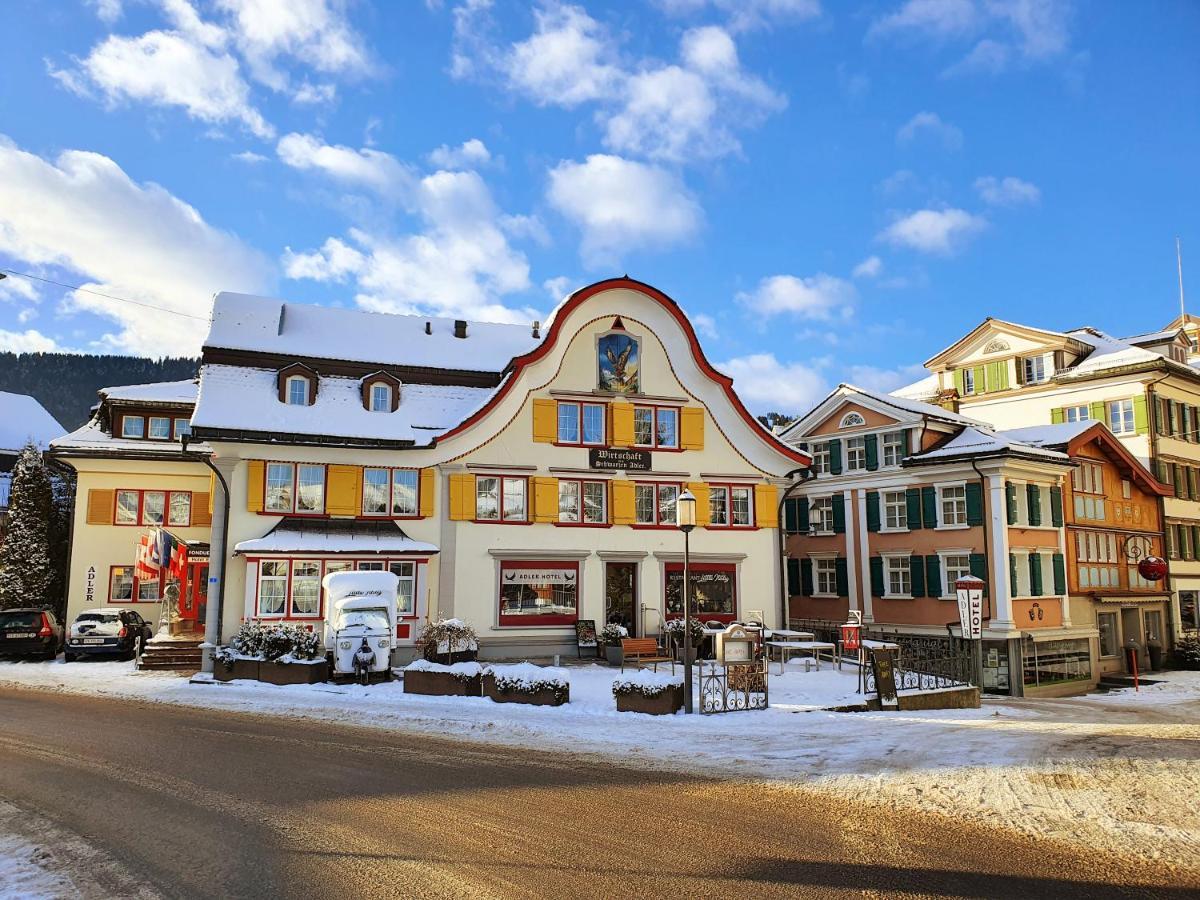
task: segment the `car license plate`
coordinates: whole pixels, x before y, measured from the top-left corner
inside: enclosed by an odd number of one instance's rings
[[[106,640],[103,638],[84,638],[82,642],[85,644],[103,644]]]
[[[34,638],[38,635],[35,633],[7,633],[7,639],[27,639]]]

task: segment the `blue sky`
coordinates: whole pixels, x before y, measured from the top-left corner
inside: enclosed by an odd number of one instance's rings
[[[811,0],[659,0],[642,3],[506,3],[501,0],[62,0],[9,2],[0,72],[0,266],[135,301],[138,305],[13,277],[0,283],[0,348],[174,354],[197,351],[214,290],[263,292],[299,301],[522,322],[543,317],[569,289],[624,272],[666,290],[695,317],[709,357],[730,374],[752,408],[800,412],[842,379],[887,389],[917,378],[919,364],[989,314],[1053,329],[1090,324],[1117,334],[1153,330],[1178,314],[1174,239],[1183,239],[1185,279],[1200,309],[1200,6],[1188,0],[1147,4],[1021,0],[920,0],[855,5]]]

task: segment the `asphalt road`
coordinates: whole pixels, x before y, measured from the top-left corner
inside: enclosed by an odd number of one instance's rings
[[[441,898],[490,897],[737,897],[912,896],[1031,897],[1200,896],[1200,881],[1171,883],[1167,872],[1121,865],[1106,857],[956,822],[845,804],[821,795],[736,782],[685,778],[584,761],[576,757],[292,720],[8,689],[0,690],[0,797],[48,820],[124,864],[125,878],[99,870],[90,892],[97,897],[129,894],[133,884],[167,897]]]

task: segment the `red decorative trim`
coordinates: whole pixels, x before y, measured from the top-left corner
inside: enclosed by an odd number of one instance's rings
[[[544,560],[501,560],[499,567],[499,583],[497,591],[498,615],[498,622],[501,627],[521,627],[555,625],[572,626],[578,618],[580,597],[579,566],[578,561]],[[504,586],[503,576],[505,569],[539,569],[552,568],[573,569],[575,573],[576,607],[574,614],[554,614],[536,615],[504,614],[500,606],[500,596]]]
[[[811,455],[786,444],[766,430],[744,406],[733,390],[733,380],[715,369],[704,355],[692,325],[675,301],[662,292],[651,286],[627,277],[604,280],[576,291],[557,312],[545,338],[539,346],[525,355],[515,358],[510,365],[511,371],[500,387],[480,410],[435,440],[435,446],[466,430],[484,418],[512,389],[524,369],[547,355],[555,344],[563,328],[563,323],[573,311],[591,297],[605,290],[626,289],[637,291],[657,302],[678,321],[688,339],[694,359],[704,374],[721,387],[734,408],[750,428],[768,447],[791,461],[806,466],[811,464]]]

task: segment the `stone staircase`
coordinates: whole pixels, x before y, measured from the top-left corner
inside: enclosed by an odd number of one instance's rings
[[[194,673],[200,670],[202,661],[201,638],[187,639],[176,638],[165,640],[152,640],[145,645],[137,666],[138,670],[172,671]]]

